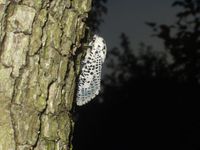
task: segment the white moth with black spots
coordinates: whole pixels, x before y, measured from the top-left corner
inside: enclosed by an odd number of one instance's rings
[[[81,106],[87,103],[93,99],[96,95],[98,95],[100,90],[101,74],[102,65],[105,59],[107,50],[106,44],[103,38],[97,35],[95,35],[94,34],[93,39],[89,44],[89,48],[88,48],[84,59],[82,62],[81,74],[80,74],[78,82],[78,87],[77,91],[76,102],[78,106]]]

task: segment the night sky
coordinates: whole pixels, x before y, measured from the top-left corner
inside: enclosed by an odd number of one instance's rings
[[[174,22],[175,20],[175,15],[177,11],[177,8],[175,8],[171,7],[171,4],[175,1],[173,0],[108,0],[107,5],[108,11],[107,15],[103,17],[104,21],[104,22],[100,27],[101,35],[105,38],[107,42],[108,48],[110,48],[114,46],[117,46],[119,42],[119,36],[121,32],[125,32],[129,37],[133,47],[137,48],[138,44],[143,41],[147,44],[150,44],[154,46],[156,50],[161,49],[162,47],[159,40],[155,38],[151,38],[150,36],[152,32],[151,28],[144,24],[147,21],[161,23],[166,24],[170,24]]]

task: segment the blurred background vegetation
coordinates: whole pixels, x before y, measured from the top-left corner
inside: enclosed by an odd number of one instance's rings
[[[136,50],[132,48],[128,37],[125,33],[121,33],[120,40],[120,47],[114,47],[108,50],[107,58],[104,71],[102,92],[97,98],[87,105],[77,109],[77,122],[75,127],[74,146],[75,150],[110,150],[135,149],[140,145],[140,149],[147,148],[162,149],[166,148],[179,150],[200,150],[200,87],[199,83],[200,77],[200,0],[175,0],[172,6],[180,10],[176,15],[176,23],[169,25],[152,22],[145,22],[152,30],[152,36],[161,39],[163,43],[164,51],[155,50],[153,46],[143,43],[139,43],[139,48]],[[93,0],[93,6],[88,23],[93,32],[99,31],[99,26],[103,21],[103,17],[107,12],[106,4],[107,0]]]

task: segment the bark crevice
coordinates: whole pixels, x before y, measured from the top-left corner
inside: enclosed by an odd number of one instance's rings
[[[45,113],[48,106],[48,102],[47,104],[49,97],[49,92],[51,85],[56,81],[51,81],[53,82],[49,83],[47,90],[46,105],[44,109],[42,109],[44,110],[39,113],[39,122],[40,120],[39,126],[38,135],[35,143],[33,144],[32,149],[35,150],[35,148],[39,145],[37,145],[41,135],[42,123],[42,117]]]

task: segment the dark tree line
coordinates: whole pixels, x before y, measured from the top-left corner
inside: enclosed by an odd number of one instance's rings
[[[177,21],[171,25],[159,24],[151,22],[146,22],[153,30],[153,36],[162,40],[165,47],[165,51],[154,51],[152,47],[144,44],[140,44],[139,53],[136,55],[130,46],[129,39],[123,32],[120,37],[121,41],[121,46],[109,50],[107,62],[109,73],[104,79],[104,83],[103,92],[101,97],[104,103],[100,106],[95,101],[87,106],[86,111],[81,107],[79,111],[83,114],[76,132],[81,131],[83,136],[77,139],[83,142],[76,150],[87,149],[93,149],[97,150],[104,149],[109,150],[134,149],[139,146],[145,148],[163,149],[164,148],[180,150],[200,150],[200,108],[200,87],[199,83],[200,77],[200,0],[178,0],[171,5],[182,10],[176,15]],[[84,130],[79,129],[84,128]]]
[[[173,77],[181,82],[188,82],[194,84],[198,84],[200,75],[200,19],[200,1],[198,0],[185,0],[183,1],[178,1],[174,2],[172,6],[176,7],[180,6],[179,7],[183,9],[176,15],[177,19],[177,20],[176,24],[170,25],[163,25],[165,24],[158,25],[154,23],[147,23],[154,29],[154,33],[155,31],[157,37],[163,40],[166,50],[172,55],[174,62],[170,67],[170,72],[172,72],[171,76],[173,76]]]
[[[174,2],[172,6],[182,8],[182,11],[176,15],[177,19],[176,23],[171,25],[159,24],[151,22],[145,23],[152,28],[154,33],[153,36],[155,36],[162,40],[165,47],[165,51],[163,53],[154,51],[149,46],[141,45],[141,53],[139,56],[135,56],[132,52],[132,50],[129,45],[128,39],[124,33],[122,33],[121,38],[121,49],[115,48],[112,49],[109,56],[117,58],[120,62],[113,64],[112,58],[108,64],[113,68],[115,64],[119,68],[125,68],[128,70],[121,70],[124,74],[124,71],[130,73],[134,78],[137,73],[140,77],[143,71],[145,71],[144,75],[149,77],[149,75],[155,78],[166,77],[177,81],[181,83],[186,83],[199,84],[200,74],[200,11],[200,0],[183,0]],[[114,73],[120,70],[116,68],[112,70],[112,75],[107,76],[112,78]],[[169,56],[171,56],[171,61],[167,61]],[[141,72],[136,70],[141,67]]]

